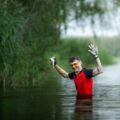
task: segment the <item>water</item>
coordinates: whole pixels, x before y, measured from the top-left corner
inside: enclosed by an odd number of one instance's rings
[[[115,66],[110,66],[105,68],[104,71],[104,73],[97,78],[94,82],[94,94],[95,94],[93,102],[94,102],[93,107],[94,115],[93,115],[95,120],[120,120],[120,65],[113,65]]]
[[[51,85],[49,82],[49,89],[48,87],[38,88],[21,88],[16,90],[16,89],[6,91],[6,93],[0,95],[0,120],[120,120],[120,74],[119,76],[120,69],[120,65],[116,65],[104,68],[104,73],[95,78],[94,83],[94,94],[93,99],[89,98],[84,99],[80,99],[76,94],[75,88],[72,80],[68,80],[62,79],[61,82],[61,88],[60,86],[56,87],[54,87],[58,85],[52,83]]]

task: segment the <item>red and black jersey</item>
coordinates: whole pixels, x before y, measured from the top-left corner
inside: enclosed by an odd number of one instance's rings
[[[93,81],[92,79],[93,75],[93,70],[91,69],[84,69],[82,70],[76,74],[77,73],[73,72],[69,73],[69,78],[74,80],[74,81],[76,88],[78,94],[85,95],[92,95]]]

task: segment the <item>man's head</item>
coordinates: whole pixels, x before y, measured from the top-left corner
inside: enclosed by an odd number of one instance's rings
[[[72,68],[73,69],[77,72],[81,70],[82,68],[82,62],[79,57],[73,56],[75,57],[71,57],[69,60],[70,65]]]

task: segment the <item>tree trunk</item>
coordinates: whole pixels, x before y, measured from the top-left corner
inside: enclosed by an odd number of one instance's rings
[[[4,76],[3,78],[3,92],[5,92],[6,88],[6,81]]]

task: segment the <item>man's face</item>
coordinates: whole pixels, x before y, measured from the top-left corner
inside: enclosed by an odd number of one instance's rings
[[[81,70],[82,68],[82,62],[78,60],[74,60],[73,62],[70,62],[70,65],[72,68],[73,69],[77,72]]]

